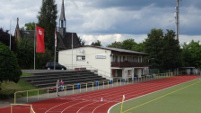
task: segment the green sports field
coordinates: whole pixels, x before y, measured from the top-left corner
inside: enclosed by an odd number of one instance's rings
[[[130,100],[123,103],[124,104],[119,104],[113,107],[110,112],[111,113],[200,113],[201,111],[201,80],[197,79],[198,80],[195,80],[178,85],[167,89],[155,92],[139,98]],[[121,112],[121,108],[122,108],[122,112]]]

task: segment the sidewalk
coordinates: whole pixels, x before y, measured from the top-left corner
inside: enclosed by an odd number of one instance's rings
[[[14,103],[13,102],[13,98],[12,100],[10,99],[8,100],[0,100],[0,108],[2,108],[10,106],[10,104]]]

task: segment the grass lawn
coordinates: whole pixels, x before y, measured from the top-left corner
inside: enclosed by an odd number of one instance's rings
[[[200,113],[201,109],[201,99],[200,101],[201,95],[201,80],[195,80],[185,83],[163,90],[144,96],[140,98],[130,100],[123,103],[123,107],[122,113]],[[110,112],[111,113],[120,113],[121,104],[118,104],[118,105],[112,108]]]

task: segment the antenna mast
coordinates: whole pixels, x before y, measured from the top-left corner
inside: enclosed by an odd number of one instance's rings
[[[179,10],[180,2],[179,4],[180,0],[176,0],[177,4],[176,5],[176,18],[175,16],[176,22],[176,38],[179,42]]]

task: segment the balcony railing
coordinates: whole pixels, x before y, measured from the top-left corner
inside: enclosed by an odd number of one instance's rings
[[[148,63],[144,62],[141,63],[137,62],[129,62],[125,61],[127,62],[111,62],[111,67],[148,67]]]

